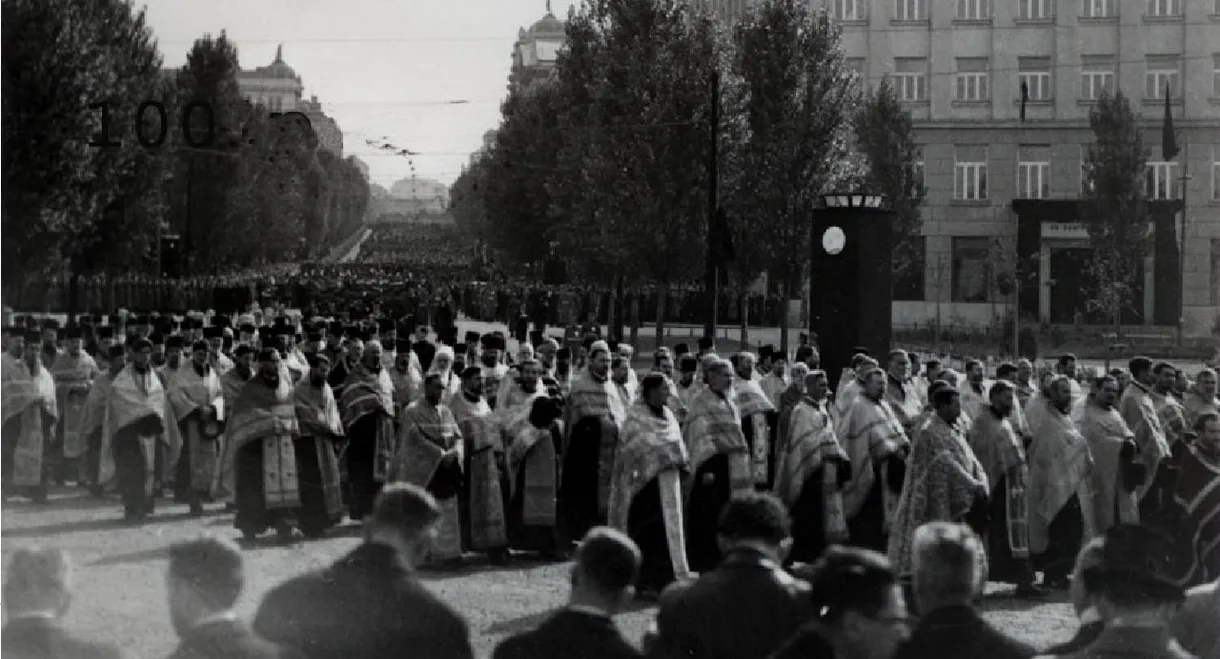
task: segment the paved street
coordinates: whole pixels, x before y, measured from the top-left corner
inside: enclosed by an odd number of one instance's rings
[[[77,490],[59,489],[48,504],[40,506],[24,502],[7,504],[3,510],[3,551],[5,564],[13,548],[38,544],[65,548],[77,567],[74,577],[76,592],[67,623],[76,633],[121,644],[137,657],[163,657],[171,651],[175,642],[165,603],[164,573],[166,546],[204,531],[236,538],[231,516],[212,506],[203,519],[188,518],[185,504],[161,504],[153,520],[142,527],[124,526],[117,501],[98,501],[81,495]],[[507,635],[533,626],[566,598],[568,564],[545,564],[519,557],[507,568],[494,568],[470,556],[471,566],[450,571],[424,571],[422,577],[432,589],[460,610],[468,618],[477,656],[488,658],[496,642]],[[248,587],[240,611],[252,614],[261,594],[277,583],[303,571],[324,566],[357,544],[359,527],[350,524],[336,529],[329,539],[281,546],[269,540],[246,550]],[[1035,603],[1021,602],[994,594],[984,601],[989,618],[1005,629],[1044,644],[1068,637],[1076,624],[1062,594],[1052,601]],[[640,607],[617,618],[628,638],[639,640],[653,614],[651,607]]]

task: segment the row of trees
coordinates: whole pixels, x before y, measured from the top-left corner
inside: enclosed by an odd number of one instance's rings
[[[589,0],[567,20],[567,43],[549,80],[523,88],[512,78],[494,147],[464,172],[453,186],[455,217],[511,261],[544,261],[554,245],[586,277],[610,285],[654,284],[662,288],[702,276],[707,240],[732,244],[731,283],[744,291],[765,271],[787,297],[798,297],[800,274],[808,261],[810,216],[821,194],[866,186],[887,195],[898,212],[896,273],[915,267],[914,248],[923,191],[910,118],[885,82],[868,94],[842,54],[838,30],[827,15],[798,0],[765,0],[755,5],[728,31],[693,3],[680,0]],[[713,198],[724,215],[716,230],[709,237],[709,206]]]
[[[317,148],[317,139],[301,121],[283,121],[241,99],[237,82],[238,52],[224,34],[195,41],[184,67],[171,76],[162,71],[162,57],[143,12],[128,0],[3,0],[3,276],[8,279],[68,272],[75,275],[160,271],[161,237],[179,235],[180,258],[167,269],[195,275],[315,256],[359,227],[369,203],[369,186],[354,163]]]

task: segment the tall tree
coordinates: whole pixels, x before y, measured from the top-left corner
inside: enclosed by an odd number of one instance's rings
[[[1092,248],[1087,269],[1092,279],[1088,305],[1091,311],[1102,313],[1118,327],[1124,310],[1134,306],[1138,281],[1142,274],[1141,264],[1152,239],[1144,187],[1147,155],[1140,132],[1140,122],[1126,96],[1120,91],[1113,95],[1103,94],[1090,112],[1089,119],[1095,142],[1089,148],[1083,164],[1086,192],[1083,213]]]
[[[925,195],[922,173],[919,166],[920,148],[915,141],[914,126],[909,112],[901,105],[888,78],[883,78],[880,83],[867,97],[854,118],[855,147],[865,160],[865,185],[869,191],[884,195],[895,215],[892,227],[893,245],[892,275],[895,280],[908,277],[923,277],[923,244],[919,239],[921,226],[920,207]]]
[[[160,56],[143,16],[126,0],[101,0],[85,3],[62,0],[3,0],[3,184],[4,277],[16,279],[58,272],[66,263],[71,270],[94,270],[109,264],[128,266],[143,257],[159,212],[161,154],[137,145],[135,138],[136,113],[142,100],[158,98]],[[155,113],[149,111],[143,119],[156,121]]]
[[[219,38],[208,35],[196,40],[177,76],[176,102],[172,116],[181,121],[180,130],[171,130],[177,153],[174,176],[173,226],[182,237],[187,273],[199,268],[216,269],[247,257],[240,242],[249,235],[248,217],[243,217],[240,195],[243,184],[251,180],[242,158],[249,151],[250,143],[223,144],[218,137],[218,127],[229,128],[251,121],[251,113],[239,92],[237,77],[239,69],[237,49],[222,30]]]
[[[727,105],[724,150],[727,161],[725,204],[737,235],[737,269],[747,283],[765,268],[779,276],[785,299],[794,298],[809,257],[809,216],[822,193],[841,186],[858,174],[855,161],[850,156],[851,121],[859,96],[858,87],[841,50],[839,30],[824,11],[812,11],[799,0],[765,0],[750,9],[732,31],[731,75],[727,76]],[[780,340],[786,350],[789,336],[786,326]]]

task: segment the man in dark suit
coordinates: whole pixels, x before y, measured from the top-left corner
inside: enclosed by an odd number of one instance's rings
[[[73,637],[61,627],[60,622],[68,610],[70,599],[70,565],[62,549],[16,549],[6,571],[2,595],[7,621],[0,636],[0,655],[7,659],[120,659],[125,656],[120,649],[109,645],[81,640]]]
[[[1085,648],[1074,652],[1056,656],[1073,659],[1188,659],[1196,656],[1183,649],[1171,632],[1170,625],[1174,615],[1184,601],[1184,593],[1172,577],[1172,539],[1149,528],[1132,525],[1122,525],[1109,528],[1102,540],[1102,557],[1099,564],[1083,572],[1081,576],[1097,594],[1097,606],[1105,625],[1095,640]]]
[[[441,513],[434,498],[420,487],[397,482],[383,488],[364,524],[364,543],[327,569],[290,580],[272,590],[264,599],[255,618],[254,629],[264,637],[298,649],[309,659],[339,659],[408,656],[418,659],[474,659],[465,620],[421,584],[414,574],[415,566],[428,555]]]
[[[715,569],[695,580],[671,584],[661,594],[655,634],[648,653],[659,659],[757,659],[774,653],[811,616],[809,585],[781,569],[790,541],[790,520],[783,504],[770,494],[748,492],[734,496],[724,508],[718,522],[718,539],[724,559]]]
[[[571,576],[571,592],[568,605],[535,630],[506,639],[496,647],[492,659],[541,659],[546,657],[592,659],[641,659],[641,653],[624,639],[612,619],[634,596],[634,586],[641,559],[640,550],[631,539],[619,531],[598,526],[587,533],[577,553]]]
[[[912,543],[913,587],[914,600],[921,618],[908,641],[895,655],[896,659],[920,659],[931,657],[942,659],[1027,659],[1036,653],[1031,647],[1007,637],[984,620],[972,605],[981,592],[983,566],[986,554],[982,543],[970,528],[962,524],[938,521],[924,524],[915,531]]]
[[[1105,626],[1098,608],[1097,593],[1091,586],[1095,586],[1082,576],[1085,571],[1095,569],[1102,561],[1104,543],[1101,538],[1095,538],[1082,548],[1077,558],[1071,581],[1070,594],[1080,622],[1080,626],[1076,634],[1068,641],[1051,647],[1044,653],[1052,655],[1070,654],[1083,649],[1093,643]]]
[[[175,545],[170,550],[167,582],[170,618],[181,642],[169,659],[295,659],[300,656],[258,636],[234,614],[233,610],[244,586],[243,559],[237,546],[230,541],[207,536]]]

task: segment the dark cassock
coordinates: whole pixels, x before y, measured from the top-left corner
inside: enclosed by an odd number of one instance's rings
[[[1084,541],[1094,535],[1088,527],[1094,518],[1091,508],[1093,497],[1091,489],[1093,464],[1087,440],[1081,435],[1072,418],[1072,388],[1067,376],[1057,376],[1047,386],[1049,396],[1039,396],[1031,400],[1032,414],[1026,415],[1030,420],[1033,440],[1027,452],[1029,468],[1029,482],[1027,487],[1030,549],[1034,567],[1044,572],[1043,584],[1052,587],[1065,588],[1077,554]]]
[[[971,425],[967,436],[970,446],[986,474],[990,489],[989,526],[986,537],[991,581],[1016,584],[1023,594],[1033,586],[1034,576],[1029,560],[1028,520],[1026,491],[1028,470],[1023,442],[1013,425],[1011,410],[1016,406],[1015,389],[1007,383],[996,382],[989,392],[989,404],[984,407]]]
[[[374,373],[358,364],[347,374],[340,397],[339,406],[347,442],[344,454],[350,490],[350,514],[353,520],[362,520],[365,514],[371,511],[373,502],[386,480],[387,471],[396,445],[394,388],[389,375],[383,368]]]
[[[1220,579],[1220,513],[1220,448],[1220,417],[1204,416],[1196,420],[1194,427],[1197,436],[1195,442],[1186,447],[1181,459],[1175,493],[1175,502],[1179,512],[1179,520],[1176,530],[1178,553],[1174,578],[1183,586],[1192,586]]]
[[[180,441],[165,390],[149,364],[151,347],[137,347],[146,340],[133,344],[134,360],[112,379],[101,440],[99,470],[99,483],[105,485],[115,478],[124,506],[127,520],[140,520],[153,512],[154,504],[155,465],[159,447],[170,459],[176,459]]]
[[[773,480],[773,465],[774,459],[770,425],[771,415],[776,414],[776,409],[756,381],[738,377],[733,386],[734,401],[742,421],[742,431],[750,450],[752,479],[756,488],[769,489]]]
[[[559,421],[564,411],[560,400],[539,392],[516,408],[497,412],[503,423],[503,437],[509,486],[507,505],[505,510],[507,534],[510,546],[515,549],[538,552],[549,559],[559,557],[565,550],[559,527],[560,469],[559,453],[563,437]]]
[[[717,360],[708,370],[709,384],[701,390],[690,403],[683,436],[689,456],[691,477],[686,481],[684,491],[687,550],[691,569],[701,573],[714,568],[720,561],[717,531],[720,512],[734,493],[754,490],[749,449],[742,431],[741,419],[729,395],[732,375],[731,366],[726,360]]]
[[[565,513],[564,530],[568,538],[580,539],[591,528],[605,523],[608,504],[611,474],[619,441],[619,429],[625,416],[625,408],[613,382],[608,378],[609,356],[604,344],[592,348],[589,367],[574,380],[564,409],[564,429],[567,438],[564,443],[560,495]]]
[[[58,410],[55,380],[41,362],[41,336],[36,332],[30,332],[26,338],[25,355],[19,359],[6,354],[3,359],[3,424],[2,428],[3,456],[3,483],[6,494],[22,494],[36,500],[45,500],[47,493],[45,460],[58,418]]]
[[[234,524],[247,540],[274,526],[281,538],[290,537],[293,523],[301,503],[295,444],[299,431],[291,376],[273,348],[263,348],[259,355],[259,373],[243,387],[236,400],[230,417],[229,438],[234,453],[236,514]]]
[[[429,559],[433,562],[442,562],[460,559],[462,555],[459,497],[463,489],[464,441],[451,410],[440,401],[445,386],[438,375],[428,375],[424,382],[424,395],[407,407],[400,421],[399,445],[391,465],[388,481],[405,482],[426,488],[435,498],[440,509],[437,535],[432,544]]]
[[[843,490],[844,511],[852,544],[882,552],[886,551],[895,508],[905,479],[905,460],[910,448],[910,443],[898,418],[883,397],[886,376],[877,366],[862,369],[862,376],[854,380],[858,389],[846,411],[836,424],[836,435],[847,453],[852,472]]]
[[[459,502],[459,511],[462,524],[462,546],[469,550],[489,553],[494,561],[505,558],[508,544],[504,504],[507,487],[507,478],[503,443],[498,419],[482,395],[481,371],[476,367],[468,367],[462,374],[462,391],[450,401],[450,408],[465,443],[463,488]]]
[[[681,480],[689,462],[679,423],[665,402],[669,395],[668,380],[662,374],[651,374],[643,380],[643,398],[629,409],[621,433],[622,441],[614,467],[608,515],[610,525],[627,533],[641,550],[642,558],[636,586],[641,593],[658,593],[673,580],[690,577],[683,526]]]
[[[935,411],[919,429],[914,440],[902,491],[899,497],[888,539],[888,556],[900,578],[912,575],[912,541],[915,530],[925,523],[939,521],[966,523],[981,537],[986,537],[986,527],[976,522],[981,511],[984,521],[987,507],[987,496],[990,490],[986,474],[956,422],[961,412],[960,394],[949,386],[932,393]]]
[[[192,347],[192,359],[174,372],[168,379],[167,396],[182,443],[175,469],[175,495],[190,504],[192,515],[202,514],[202,502],[211,499],[220,456],[219,436],[225,416],[223,389],[215,370],[207,361],[207,344],[201,341]]]
[[[843,507],[841,489],[851,471],[847,456],[836,438],[823,376],[819,395],[810,396],[794,407],[788,416],[790,424],[784,453],[777,455],[776,494],[788,507],[791,515],[793,544],[787,560],[796,563],[813,563],[829,544],[849,542]]]
[[[294,450],[297,466],[301,505],[298,517],[302,532],[308,537],[317,537],[342,520],[343,509],[336,443],[343,438],[343,426],[333,391],[326,380],[328,373],[329,361],[325,356],[313,355],[309,357],[309,373],[294,386],[294,405],[300,434],[294,441]]]

